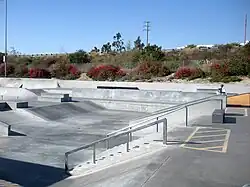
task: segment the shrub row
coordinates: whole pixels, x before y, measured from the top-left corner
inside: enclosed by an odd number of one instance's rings
[[[57,63],[59,64],[54,64],[54,65],[51,70],[49,70],[45,68],[29,68],[25,65],[19,65],[15,67],[15,66],[11,64],[7,64],[6,69],[7,76],[21,77],[38,78],[49,78],[53,77],[58,78],[64,79],[62,78],[71,79],[76,79],[80,76],[80,72],[74,65],[70,64]],[[2,64],[0,66],[0,76],[5,76],[5,66],[6,65]]]

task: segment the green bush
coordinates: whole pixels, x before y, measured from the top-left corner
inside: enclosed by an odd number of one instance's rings
[[[230,76],[245,76],[249,73],[248,70],[248,66],[247,59],[243,56],[235,56],[231,58],[227,63],[228,71]]]
[[[74,53],[69,54],[69,60],[71,64],[79,64],[90,63],[91,61],[91,60],[90,56],[86,52],[82,50],[79,50]]]
[[[170,70],[161,62],[146,61],[139,64],[136,69],[136,74],[141,75],[148,77],[161,77],[166,76],[170,74]]]
[[[238,82],[242,80],[238,77],[236,76],[224,76],[226,77],[218,76],[214,77],[216,76],[212,77],[211,76],[210,82],[223,82],[223,83]]]

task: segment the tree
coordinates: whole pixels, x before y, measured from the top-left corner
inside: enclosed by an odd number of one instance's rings
[[[74,53],[69,54],[69,57],[70,63],[78,64],[89,63],[91,62],[91,58],[90,57],[84,50],[81,49],[79,50]]]
[[[126,48],[127,51],[131,51],[132,47],[131,48],[131,43],[130,39],[127,43]]]
[[[136,40],[134,42],[134,48],[138,50],[142,50],[144,47],[145,46],[144,43],[143,44],[140,38],[140,36],[138,36]]]
[[[113,47],[115,48],[114,51],[119,52],[121,53],[124,49],[125,50],[124,44],[121,34],[118,32],[113,38],[114,40],[112,44]]]
[[[21,55],[21,53],[17,51],[14,47],[11,47],[9,53],[11,55],[15,55],[13,56],[20,55]]]
[[[190,44],[185,47],[187,48],[192,48],[190,49],[195,48],[197,47],[197,46],[193,44]]]
[[[110,43],[111,42],[107,42],[105,45],[104,43],[101,49],[101,53],[110,53],[112,51],[111,47],[112,47]]]
[[[142,59],[145,60],[160,61],[164,60],[165,54],[161,49],[162,48],[156,45],[149,46],[151,45],[147,46],[142,50],[141,55]]]
[[[92,52],[97,53],[101,52],[99,51],[101,50],[96,47],[94,47],[91,51]]]

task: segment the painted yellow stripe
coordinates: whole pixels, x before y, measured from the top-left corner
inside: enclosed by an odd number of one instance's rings
[[[226,135],[223,149],[223,152],[227,152],[228,142],[229,142],[230,132],[232,131],[228,130]]]
[[[226,140],[224,139],[220,140],[216,140],[202,141],[198,141],[196,142],[195,140],[195,143],[207,143],[220,142],[224,142]]]
[[[227,131],[227,129],[218,129],[220,130],[216,130],[204,131],[200,131],[196,132],[196,134],[203,133],[207,133],[216,132]]]
[[[219,152],[223,152],[219,150],[212,150],[214,149],[223,148],[223,146],[208,147],[204,148],[200,148],[192,147],[184,146],[183,148],[191,149],[196,150],[204,151]]]
[[[198,127],[196,127],[196,128],[188,137],[185,141],[185,143],[184,143],[179,147],[183,147],[188,141],[189,143],[189,141],[200,128]]]
[[[211,137],[224,136],[228,134],[220,134],[218,135],[210,135],[198,136],[194,136],[190,139],[200,138],[207,137]]]

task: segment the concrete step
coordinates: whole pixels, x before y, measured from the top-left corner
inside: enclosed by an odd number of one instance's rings
[[[48,97],[53,98],[69,98],[69,94],[65,94],[55,93],[42,92],[41,95],[41,97],[45,97],[50,98]]]
[[[0,136],[9,136],[10,134],[11,129],[11,125],[7,124],[3,122],[0,122]]]
[[[38,99],[38,101],[49,102],[71,102],[72,100],[72,98],[70,97],[66,98],[60,97],[51,97],[39,96]]]

